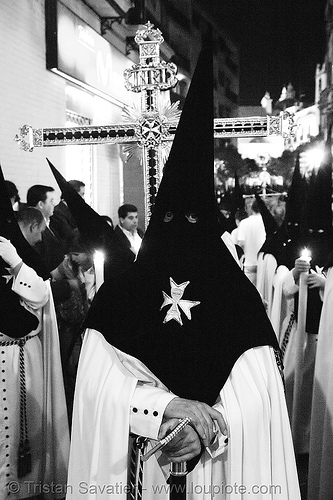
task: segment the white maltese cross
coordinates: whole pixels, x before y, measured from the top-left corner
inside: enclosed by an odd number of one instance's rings
[[[170,278],[171,294],[171,298],[162,290],[164,300],[160,310],[167,305],[171,305],[170,309],[168,310],[163,323],[165,323],[173,319],[177,321],[181,325],[183,325],[180,309],[181,309],[189,320],[191,320],[191,308],[201,303],[198,301],[182,300],[183,293],[186,287],[190,282],[188,281],[178,285],[172,278]]]

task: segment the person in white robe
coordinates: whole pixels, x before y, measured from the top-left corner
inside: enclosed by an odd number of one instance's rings
[[[66,487],[69,446],[69,433],[66,417],[66,408],[60,360],[58,333],[52,294],[49,281],[45,281],[30,267],[25,264],[10,241],[0,235],[0,256],[6,263],[8,272],[6,278],[11,284],[11,290],[20,297],[21,306],[37,317],[36,328],[27,335],[17,330],[13,338],[1,330],[0,334],[2,393],[0,405],[0,417],[2,424],[0,447],[0,500],[19,499],[42,496],[46,499],[54,499],[63,498]],[[23,221],[19,224],[28,242],[32,244],[38,240],[45,224],[42,217],[38,222],[38,211],[29,207],[28,212],[37,212],[37,220]],[[11,320],[15,325],[15,316]],[[9,310],[8,315],[14,314]]]
[[[251,349],[244,353],[236,363],[225,385],[221,390],[215,407],[224,417],[228,428],[227,437],[220,431],[214,445],[206,447],[199,463],[187,477],[188,498],[195,500],[213,498],[218,500],[249,499],[274,499],[297,500],[300,496],[293,447],[281,376],[277,367],[272,348],[265,346]],[[175,397],[142,363],[114,348],[95,330],[87,330],[80,359],[74,407],[72,437],[67,494],[67,500],[79,498],[105,500],[117,492],[117,499],[126,500],[129,488],[128,475],[128,445],[130,432],[148,437],[153,440],[158,439],[163,413],[169,402]],[[166,481],[169,467],[159,467],[158,456],[154,455],[145,463],[143,499],[169,498],[169,490]]]
[[[298,334],[297,325],[297,319],[295,309],[295,296],[299,291],[299,280],[301,272],[310,272],[310,263],[302,258],[298,258],[295,262],[295,267],[285,275],[283,286],[283,292],[287,301],[287,314],[282,326],[282,336],[280,340],[280,345],[284,353],[283,359],[286,387],[286,398],[289,416],[292,423],[292,429],[296,454],[309,454],[310,430],[313,384],[314,370],[318,337],[318,333],[312,333],[305,332],[303,337]],[[316,289],[317,294],[321,294],[325,284],[325,278],[319,272],[311,271],[307,278],[307,284],[309,289]],[[300,390],[297,395],[294,388],[296,373],[300,372],[301,380]],[[296,366],[297,354],[299,348],[302,352],[302,366]]]
[[[333,496],[333,483],[332,470],[333,448],[333,427],[332,423],[333,409],[332,401],[333,387],[332,356],[332,335],[333,319],[332,315],[333,285],[333,268],[329,267],[327,271],[327,277],[323,297],[323,305],[319,327],[317,352],[314,375],[314,381],[312,405],[309,462],[308,485],[308,498],[312,500],[330,500]]]
[[[164,447],[143,463],[143,499],[169,498],[169,465],[187,461],[189,473],[186,478],[187,497],[194,500],[207,498],[228,499],[270,499],[299,500],[300,496],[293,448],[280,370],[277,340],[257,290],[243,272],[222,240],[214,190],[213,97],[213,55],[212,40],[206,40],[194,73],[156,198],[154,208],[136,260],[127,271],[105,281],[96,295],[85,322],[86,330],[79,364],[75,391],[67,500],[119,498],[126,499],[132,482],[130,433],[149,438],[143,453],[148,450],[184,417],[190,417],[190,424]],[[203,126],[197,127],[197,115]]]

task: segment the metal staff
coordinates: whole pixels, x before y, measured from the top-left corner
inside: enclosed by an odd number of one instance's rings
[[[169,483],[170,485],[170,500],[186,500],[186,476],[188,472],[187,469],[187,462],[179,462],[177,463],[171,463]],[[190,418],[189,420],[188,424],[190,422]]]
[[[170,490],[170,500],[186,500],[186,476],[188,472],[187,469],[187,462],[180,462],[178,463],[171,463],[170,476],[169,480]]]
[[[169,480],[170,490],[170,500],[184,500],[186,497],[186,486],[187,464],[186,462],[181,462],[179,463],[171,463],[170,476]],[[147,461],[150,457],[169,443],[177,434],[183,430],[186,425],[190,423],[190,417],[186,417],[180,421],[180,422],[166,437],[162,439],[150,450],[141,457],[142,462]]]

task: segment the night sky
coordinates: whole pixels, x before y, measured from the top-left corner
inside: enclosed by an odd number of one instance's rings
[[[214,12],[220,19],[221,23],[239,45],[240,55],[240,105],[259,105],[265,91],[269,91],[274,102],[279,98],[283,86],[291,82],[296,90],[296,98],[303,92],[306,96],[306,101],[312,103],[314,99],[314,76],[317,63],[323,64],[326,50],[326,41],[325,12],[326,0],[205,0],[206,5],[210,5]]]

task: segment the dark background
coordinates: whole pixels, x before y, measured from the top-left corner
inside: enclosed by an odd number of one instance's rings
[[[306,102],[313,103],[314,99],[315,76],[316,64],[323,64],[326,50],[325,0],[198,0],[211,9],[221,24],[239,46],[240,58],[240,105],[259,105],[262,97],[268,90],[274,103],[280,96],[282,87],[291,82],[296,90],[296,98],[301,94],[305,94]]]

